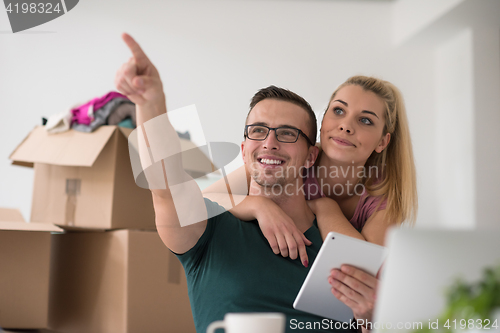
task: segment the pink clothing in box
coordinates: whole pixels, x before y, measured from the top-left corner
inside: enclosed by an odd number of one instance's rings
[[[122,98],[129,99],[125,96],[117,92],[110,92],[105,95],[101,97],[95,98],[88,102],[78,107],[71,110],[73,115],[71,123],[75,123],[75,122],[79,124],[90,125],[94,118],[93,113],[105,105],[110,101],[117,97]]]

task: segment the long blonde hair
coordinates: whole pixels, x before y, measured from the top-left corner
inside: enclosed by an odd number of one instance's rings
[[[382,197],[387,200],[386,209],[389,221],[395,221],[399,224],[406,221],[413,225],[416,218],[418,206],[418,201],[416,185],[416,175],[411,140],[405,106],[401,92],[392,83],[372,77],[362,76],[353,76],[338,87],[332,95],[330,102],[332,101],[339,90],[345,86],[356,85],[374,93],[383,100],[386,107],[385,114],[385,124],[383,134],[390,133],[391,137],[388,145],[381,153],[373,152],[365,164],[366,170],[374,166],[381,171],[382,179],[370,175],[360,180],[365,187],[369,195]]]

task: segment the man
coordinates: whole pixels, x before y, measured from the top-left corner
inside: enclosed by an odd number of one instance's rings
[[[169,157],[180,151],[179,141],[165,114],[166,110],[165,99],[160,78],[156,69],[132,38],[124,33],[123,37],[134,56],[117,72],[116,87],[128,96],[137,105],[137,125],[144,135],[147,148],[142,148],[141,159],[149,168],[148,180],[162,180],[151,187],[158,232],[165,245],[177,255],[185,268],[194,320],[198,332],[204,332],[209,323],[222,319],[227,312],[281,312],[287,315],[286,332],[311,331],[303,328],[313,327],[315,332],[334,327],[331,321],[293,309],[292,304],[308,271],[307,265],[288,257],[276,256],[271,250],[257,223],[240,221],[227,211],[218,215],[212,211],[221,211],[221,207],[209,200],[205,200],[206,210],[200,190],[192,186],[193,182],[186,181],[179,185],[175,178],[185,178],[180,162],[151,162],[159,146],[164,145],[164,150],[171,150]],[[306,249],[308,258],[312,262],[318,253],[322,240],[313,214],[299,189],[302,184],[299,169],[313,165],[319,151],[314,145],[316,133],[316,119],[308,103],[299,96],[289,91],[271,86],[261,90],[253,97],[245,128],[245,140],[241,145],[244,162],[252,175],[249,192],[250,196],[265,196],[271,199],[292,218],[296,226],[313,244]],[[159,140],[148,121],[154,118],[164,122],[160,127],[163,137]]]

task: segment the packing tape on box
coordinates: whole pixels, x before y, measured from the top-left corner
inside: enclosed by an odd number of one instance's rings
[[[65,210],[65,224],[69,226],[74,226],[75,222],[75,215],[76,211],[77,197],[80,193],[80,189],[81,179],[66,179],[66,194],[67,196]]]

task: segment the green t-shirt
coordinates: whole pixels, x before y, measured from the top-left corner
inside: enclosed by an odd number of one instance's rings
[[[204,333],[211,322],[222,319],[227,312],[281,312],[287,316],[286,332],[335,332],[334,321],[293,309],[294,300],[309,270],[302,265],[299,259],[294,260],[274,254],[256,221],[250,222],[241,221],[228,212],[224,212],[208,220],[206,229],[194,247],[187,252],[177,256],[184,267],[187,277],[188,291],[197,333]],[[311,266],[322,244],[322,240],[315,220],[314,225],[303,234],[313,243],[307,249],[308,258]],[[223,208],[217,204],[204,199],[211,217],[214,210],[222,212]],[[320,328],[315,330],[298,329],[311,327]]]

